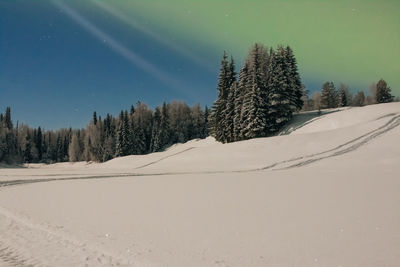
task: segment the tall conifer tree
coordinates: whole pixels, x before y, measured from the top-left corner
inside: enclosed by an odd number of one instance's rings
[[[385,103],[392,102],[394,97],[391,94],[391,89],[383,79],[382,79],[377,83],[376,92],[376,99],[377,103]]]
[[[334,85],[333,82],[327,82],[323,84],[321,94],[321,108],[333,108],[337,107],[338,103],[338,94]]]
[[[344,83],[340,84],[338,95],[338,106],[341,107],[345,107],[349,105],[348,101],[348,95],[349,93],[348,88]]]
[[[234,81],[229,89],[229,91],[226,103],[225,116],[225,123],[224,125],[226,137],[226,142],[232,142],[235,140],[234,133],[234,122],[235,104],[235,100],[237,89],[237,85],[236,81]]]
[[[293,109],[293,101],[291,101],[293,94],[288,79],[287,73],[286,54],[284,49],[280,46],[276,52],[271,50],[270,58],[271,57],[269,66],[268,71],[268,97],[269,101],[268,124],[268,129],[270,133],[274,133],[278,131],[284,124],[290,120],[292,115]]]
[[[217,89],[218,93],[218,97],[213,106],[212,111],[212,133],[216,139],[218,141],[222,142],[226,142],[226,133],[224,127],[224,123],[225,118],[224,114],[226,107],[226,102],[230,85],[229,83],[231,79],[231,75],[230,66],[227,59],[227,55],[225,51],[224,52],[223,57],[221,61],[221,66],[218,81]]]
[[[247,86],[244,102],[244,109],[245,107],[244,118],[243,135],[247,138],[252,138],[264,136],[266,135],[268,105],[268,103],[266,94],[265,81],[263,70],[264,56],[264,48],[258,44],[255,44],[250,52],[250,66],[248,72]]]
[[[248,72],[249,64],[247,59],[244,64],[239,73],[239,78],[238,83],[236,87],[236,90],[234,104],[235,108],[234,111],[234,137],[235,141],[238,141],[243,139],[242,130],[244,126],[244,121],[243,117],[244,111],[244,102],[247,88],[248,78]]]
[[[155,110],[153,118],[152,133],[152,135],[150,149],[151,152],[156,152],[160,150],[162,145],[161,144],[160,136],[161,128],[161,112],[159,107],[158,106]]]
[[[290,91],[290,104],[293,111],[297,111],[301,109],[303,105],[303,101],[302,98],[304,94],[303,87],[298,70],[296,59],[291,48],[287,46],[284,52],[285,53],[286,69],[286,73],[288,82],[288,86]]]

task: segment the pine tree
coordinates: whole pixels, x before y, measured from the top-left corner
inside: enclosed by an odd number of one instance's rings
[[[376,92],[376,102],[379,103],[385,103],[392,102],[394,97],[391,94],[391,88],[387,86],[387,82],[382,79],[377,83]]]
[[[62,162],[64,159],[64,149],[63,142],[62,138],[60,134],[59,133],[57,137],[56,150],[56,159],[58,162]]]
[[[133,117],[134,124],[133,133],[135,137],[135,148],[132,150],[137,151],[133,154],[142,154],[146,153],[150,151],[151,138],[152,134],[152,120],[153,112],[144,104],[138,101]]]
[[[228,89],[230,86],[229,82],[231,81],[231,77],[232,73],[230,71],[230,65],[228,64],[226,51],[224,51],[223,57],[221,61],[221,65],[217,88],[218,92],[218,97],[213,106],[212,111],[212,133],[216,139],[218,141],[222,142],[226,142],[226,133],[224,127],[225,119],[224,112],[226,108],[226,102],[228,93]]]
[[[161,120],[161,112],[159,107],[158,106],[155,110],[153,118],[152,135],[151,143],[150,147],[150,151],[152,152],[156,152],[160,150],[161,148],[160,136]]]
[[[253,48],[250,52],[249,63],[248,76],[246,88],[246,93],[244,97],[243,108],[243,116],[244,120],[242,128],[242,135],[246,138],[252,138],[266,136],[267,134],[267,117],[269,106],[268,108],[267,90],[265,80],[266,73],[263,73],[264,59],[264,48],[258,44],[255,44]]]
[[[223,111],[223,127],[225,139],[225,142],[234,142],[233,124],[234,110],[234,105],[236,86],[236,77],[237,75],[235,69],[235,64],[232,55],[228,67],[228,79],[226,91],[225,108]]]
[[[283,47],[278,47],[277,52],[271,51],[271,56],[268,72],[268,98],[269,102],[268,125],[268,129],[270,133],[275,133],[285,124],[291,119],[293,110],[296,105],[295,98],[292,97],[294,93],[289,82],[287,73],[288,73],[286,61],[286,53]]]
[[[119,157],[124,156],[126,155],[127,143],[127,133],[126,128],[127,130],[126,124],[125,115],[123,111],[121,111],[119,118],[118,127],[116,133],[116,142],[115,157]]]
[[[224,112],[225,118],[224,122],[224,127],[226,138],[226,142],[231,142],[235,141],[234,126],[235,105],[235,101],[237,90],[237,85],[236,81],[234,81],[229,89],[229,91],[226,103],[226,108]]]
[[[32,161],[32,155],[31,150],[32,148],[31,139],[29,135],[30,134],[27,134],[25,140],[25,147],[23,156],[24,158],[24,162],[29,163],[33,162]]]
[[[97,123],[97,115],[96,111],[94,111],[93,116],[93,124],[96,125]]]
[[[169,117],[167,104],[164,102],[162,106],[161,110],[160,133],[160,138],[161,148],[163,149],[168,145],[170,144],[170,121]]]
[[[207,104],[205,107],[204,116],[204,128],[202,134],[203,138],[207,138],[205,137],[209,136],[209,130],[210,126],[209,121],[210,112],[208,106],[207,108]]]
[[[15,129],[13,129],[13,124],[11,118],[11,111],[10,107],[7,107],[4,116],[2,116],[2,121],[0,127],[0,141],[1,158],[5,161],[9,163],[13,163],[18,156],[18,152],[17,143],[18,142]]]
[[[227,74],[228,78],[227,87],[228,85],[227,89],[229,89],[232,85],[233,83],[237,81],[237,74],[235,70],[235,63],[233,57],[231,56],[228,68],[228,72]]]
[[[349,91],[348,86],[342,83],[341,83],[339,88],[338,97],[338,106],[341,107],[345,107],[349,105],[348,101],[349,95],[348,97]]]
[[[11,118],[11,111],[10,107],[7,107],[6,110],[5,117],[4,121],[5,119],[5,125],[7,129],[12,130],[13,128],[13,124]]]
[[[233,120],[234,128],[234,140],[237,141],[242,140],[244,137],[242,133],[242,132],[244,125],[243,112],[244,114],[244,100],[246,93],[247,86],[248,80],[248,70],[249,64],[247,59],[244,64],[239,73],[239,79],[236,88],[234,103],[234,116]]]
[[[288,85],[290,89],[290,99],[292,111],[297,111],[301,109],[304,103],[302,98],[304,94],[303,87],[298,70],[297,63],[294,55],[292,50],[288,45],[285,50],[286,73],[288,81]]]
[[[136,126],[134,130],[135,138],[136,138],[135,149],[134,154],[137,154],[138,155],[146,153],[146,136],[143,128],[138,125]]]
[[[194,139],[205,138],[206,124],[204,112],[201,107],[200,104],[195,104],[191,109],[190,115],[191,119],[191,124],[190,139]]]
[[[68,136],[64,136],[63,142],[62,145],[62,160],[60,161],[66,161],[70,160],[68,158],[68,154],[69,142],[70,138]]]
[[[321,108],[325,109],[328,108],[336,108],[337,106],[337,93],[334,85],[333,82],[327,82],[323,84],[321,94]]]
[[[36,137],[36,145],[35,143],[38,153],[38,160],[41,161],[43,157],[43,137],[41,127],[38,127],[38,129]]]
[[[133,149],[135,142],[135,137],[129,122],[129,117],[128,112],[126,109],[123,116],[123,130],[125,137],[124,135],[123,153],[124,155],[128,155],[133,154],[134,149]]]
[[[104,148],[104,152],[102,162],[112,159],[116,153],[115,154],[116,143],[115,138],[116,140],[115,125],[115,119],[109,114],[107,114],[106,118],[104,121],[104,129],[105,135]]]
[[[131,105],[130,112],[130,117],[132,117],[134,115],[135,111],[134,105]]]
[[[4,117],[2,113],[0,113],[0,162],[2,162],[6,160],[7,151],[6,134],[5,126],[4,121]]]

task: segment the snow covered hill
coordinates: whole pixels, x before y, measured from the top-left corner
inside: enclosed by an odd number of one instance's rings
[[[278,136],[221,145],[211,138],[174,145],[165,152],[118,158],[102,164],[92,163],[63,163],[51,165],[31,165],[27,168],[11,169],[0,169],[0,265],[69,266],[108,266],[112,265],[133,266],[398,266],[400,261],[400,102],[345,109],[316,116],[311,114],[299,116]]]

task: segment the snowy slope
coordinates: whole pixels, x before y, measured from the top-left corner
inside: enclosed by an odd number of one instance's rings
[[[141,266],[398,266],[400,262],[400,154],[400,102],[341,110],[301,122],[293,122],[289,135],[256,139],[229,144],[220,144],[209,138],[176,145],[164,152],[147,155],[118,158],[102,164],[66,163],[48,166],[32,165],[28,168],[0,169],[0,232],[0,264],[51,266],[73,266],[77,265],[102,266],[118,265]]]

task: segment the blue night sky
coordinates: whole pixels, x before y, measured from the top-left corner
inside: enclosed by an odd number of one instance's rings
[[[326,6],[323,1],[307,1],[307,6],[299,6],[299,1],[288,1],[284,4],[286,9],[299,12],[297,16],[283,17],[273,9],[281,10],[280,1],[256,1],[251,5],[255,12],[265,9],[272,13],[268,16],[255,16],[250,11],[237,19],[230,19],[243,10],[243,1],[231,1],[229,5],[217,4],[208,0],[203,2],[180,0],[169,1],[119,0],[112,1],[92,0],[53,0],[0,0],[0,109],[4,112],[6,105],[11,107],[14,122],[18,121],[34,127],[41,126],[48,130],[69,127],[84,127],[89,121],[94,110],[104,117],[107,112],[117,116],[121,109],[127,109],[139,100],[153,107],[174,100],[184,100],[190,105],[197,103],[210,106],[217,96],[216,87],[220,58],[224,49],[232,53],[239,66],[253,42],[261,42],[267,45],[290,44],[296,53],[303,81],[310,92],[319,89],[323,81],[332,80],[336,83],[344,81],[354,90],[366,89],[371,82],[387,77],[389,85],[396,90],[400,82],[397,76],[399,52],[399,23],[398,18],[399,4],[395,1],[387,1],[382,12],[392,12],[386,17],[379,17],[379,22],[373,30],[368,24],[377,8],[373,2],[358,10],[362,2],[355,0],[333,6]],[[321,50],[322,40],[316,48],[306,41],[313,39],[307,35],[314,36],[326,33],[325,25],[312,20],[309,12],[321,13],[323,9],[333,10],[344,19],[341,31],[331,30],[328,41],[331,45],[329,53]],[[362,47],[357,43],[357,53],[340,48],[342,44],[369,40],[373,34],[380,34],[380,29],[392,30],[386,36],[391,43],[390,50],[380,46],[379,42]],[[368,55],[372,61],[377,50],[383,53],[376,62],[388,68],[379,68],[380,72],[373,76],[376,70],[358,60]],[[366,31],[356,30],[361,34],[353,40],[348,38],[349,22],[356,17],[358,27],[365,27]],[[291,30],[291,17],[301,21],[309,31],[288,34]],[[273,25],[270,33],[264,25],[283,18],[288,25]],[[330,23],[338,17],[332,16],[317,16],[325,23]],[[336,55],[355,57],[346,65],[342,65],[343,60]],[[330,56],[332,60],[325,73],[324,67]],[[349,69],[358,69],[353,75],[349,75]],[[263,20],[264,24],[254,20]],[[256,29],[254,25],[259,25],[260,29]]]
[[[106,39],[100,39],[48,1],[1,1],[0,6],[0,59],[0,106],[2,110],[7,106],[11,106],[14,121],[19,121],[34,126],[42,126],[49,130],[65,127],[84,127],[95,110],[101,115],[108,113],[117,115],[121,109],[126,109],[140,100],[153,108],[164,101],[183,100],[190,104],[198,103],[210,105],[216,96],[215,87],[219,57],[198,62],[174,50],[150,36],[121,23],[103,12],[94,12],[76,3],[69,3],[82,17],[126,49],[143,59],[151,65],[150,70],[113,48]]]

